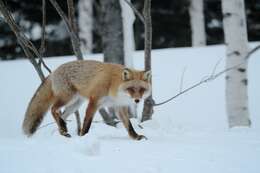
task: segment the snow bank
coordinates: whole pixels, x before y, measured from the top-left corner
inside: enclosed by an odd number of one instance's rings
[[[199,87],[181,96],[169,103],[155,108],[153,119],[142,124],[143,129],[138,127],[138,120],[132,120],[134,126],[138,133],[146,135],[149,140],[137,141],[131,141],[121,123],[117,128],[110,127],[103,124],[98,113],[88,135],[79,138],[76,134],[76,123],[73,116],[69,117],[69,130],[73,137],[69,139],[63,137],[58,134],[56,124],[47,124],[53,122],[51,115],[47,115],[41,127],[32,138],[27,138],[22,134],[21,125],[26,107],[29,101],[40,82],[31,64],[26,60],[0,62],[0,147],[0,173],[8,173],[42,173],[61,172],[65,173],[98,172],[114,172],[167,173],[171,172],[194,173],[249,173],[260,173],[260,167],[258,163],[260,159],[260,109],[258,105],[260,101],[260,80],[259,76],[260,72],[260,53],[256,53],[251,57],[249,65],[249,94],[250,112],[253,125],[251,129],[243,128],[228,129],[225,109],[224,80],[223,76],[214,81]],[[186,48],[153,50],[153,92],[156,102],[162,101],[179,92],[182,73],[185,68],[183,89],[199,81],[204,77],[211,74],[215,65],[220,59],[225,57],[224,46],[209,46],[205,48]],[[47,64],[53,69],[64,62],[74,60],[73,56],[46,59]],[[139,69],[143,69],[143,52],[135,52],[134,66]],[[86,58],[102,60],[100,55],[92,55]],[[224,58],[217,68],[218,72],[224,68]],[[86,105],[84,105],[80,111],[83,117]],[[140,117],[142,107],[141,105],[138,112]]]

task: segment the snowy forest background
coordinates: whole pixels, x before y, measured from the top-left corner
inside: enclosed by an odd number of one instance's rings
[[[191,31],[189,10],[190,0],[164,0],[163,2],[159,0],[153,0],[152,3],[153,35],[153,40],[152,45],[153,49],[176,47],[186,47],[191,46]],[[37,47],[40,47],[41,37],[41,33],[42,11],[41,13],[42,3],[38,0],[6,0],[9,9],[14,15],[15,19],[18,24],[22,28]],[[69,55],[73,54],[69,35],[62,20],[48,0],[46,1],[47,21],[46,32],[47,30],[47,48],[43,56],[54,56]],[[218,44],[224,43],[224,38],[222,22],[221,0],[204,0],[204,10],[206,39],[207,45]],[[0,18],[0,58],[3,60],[15,59],[24,57],[24,53],[17,43],[16,37],[5,22],[1,16]],[[248,40],[251,41],[256,41],[260,40],[260,0],[245,0],[246,14],[247,18]],[[102,43],[100,33],[100,28],[102,28],[99,16],[99,0],[93,2],[93,25],[92,29],[93,37],[92,53],[102,52]],[[135,47],[138,50],[143,50],[144,46],[144,29],[140,20],[136,19],[134,25]],[[138,10],[142,11],[143,1],[137,0],[132,0],[132,2]],[[57,1],[65,12],[67,11],[67,2],[63,0],[57,0]],[[76,7],[80,7],[81,0],[75,0],[74,2]],[[78,8],[76,8],[76,15],[78,21],[79,13]]]
[[[60,16],[53,7],[55,0],[0,0],[0,131],[0,172],[19,173],[55,173],[59,171],[65,173],[95,172],[132,173],[167,173],[172,172],[191,173],[259,173],[260,147],[260,106],[260,77],[260,44],[260,0],[115,0],[57,0],[65,14]],[[148,140],[135,141],[130,139],[122,124],[111,108],[100,110],[93,120],[89,133],[82,137],[78,136],[79,120],[84,118],[88,102],[87,100],[79,110],[79,115],[68,117],[68,128],[73,138],[66,138],[60,135],[50,111],[34,136],[28,138],[23,134],[21,126],[28,103],[36,89],[49,73],[48,68],[53,70],[62,64],[77,59],[93,60],[125,64],[128,67],[143,70],[152,70],[153,95],[135,107],[136,111],[128,116],[137,132],[146,136]],[[46,1],[46,38],[42,37],[42,8]],[[141,14],[143,9],[146,15],[138,18],[126,3],[131,1]],[[72,7],[75,7],[77,27],[73,24]],[[151,2],[152,28],[148,26],[150,16],[149,3]],[[151,39],[149,31],[153,30]],[[152,42],[153,51],[149,49]]]

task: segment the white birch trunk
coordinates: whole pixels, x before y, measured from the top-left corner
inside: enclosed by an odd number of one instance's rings
[[[93,0],[79,0],[78,5],[79,24],[79,35],[81,43],[81,51],[84,53],[91,53],[93,48],[93,36],[92,32],[93,28]]]
[[[198,46],[202,46],[206,45],[206,40],[205,23],[203,9],[203,0],[190,0],[190,6],[189,10],[190,18],[190,22],[192,34],[192,46],[194,47]]]
[[[244,0],[222,0],[222,7],[224,30],[225,40],[226,46],[227,44],[226,51],[227,56],[226,61],[226,68],[234,66],[241,63],[245,61],[244,57],[247,55],[248,51],[247,27],[246,25]],[[229,71],[226,75],[226,103],[228,118],[229,127],[240,126],[250,126],[250,122],[248,106],[247,81],[247,63],[238,68],[234,70]]]
[[[129,67],[133,67],[133,55],[135,48],[134,34],[134,30],[133,25],[135,20],[135,16],[132,9],[131,8],[124,0],[120,0],[120,2],[122,10],[123,26],[124,44],[124,58],[125,66]],[[127,1],[131,2],[131,0],[129,0]]]

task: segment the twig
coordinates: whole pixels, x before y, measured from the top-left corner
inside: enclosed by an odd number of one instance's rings
[[[260,49],[260,45],[257,46],[250,51],[245,58],[246,60],[250,58],[249,57],[259,49]]]
[[[215,79],[229,71],[233,70],[239,67],[245,63],[253,53],[260,49],[260,45],[257,46],[249,52],[248,53],[245,57],[245,60],[242,62],[238,64],[231,67],[225,69],[215,74],[210,74],[212,75],[208,76],[200,81],[201,82],[196,83],[193,85],[180,92],[172,97],[164,101],[159,103],[155,103],[154,106],[159,106],[169,102],[174,99],[181,95],[182,95],[187,92],[205,83],[215,80]],[[215,71],[220,62],[221,61],[218,61],[214,68],[213,72],[215,73]]]
[[[186,66],[183,70],[181,78],[180,87],[179,93],[180,92],[181,92],[183,88],[184,76],[184,75],[186,71]]]
[[[217,68],[222,60],[222,59],[221,57],[215,65],[211,74],[212,77],[215,73]]]
[[[131,8],[133,11],[143,24],[145,24],[144,16],[140,13],[132,3],[127,0],[124,0]]]
[[[49,123],[48,123],[44,125],[42,125],[42,126],[38,128],[38,130],[44,128],[53,124],[56,124],[56,122],[51,122]],[[64,120],[67,122],[71,122],[73,120]]]

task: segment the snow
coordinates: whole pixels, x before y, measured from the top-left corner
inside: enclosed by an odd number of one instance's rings
[[[76,136],[76,122],[73,116],[69,117],[68,125],[72,138],[65,138],[58,134],[56,124],[47,124],[54,121],[49,113],[40,128],[32,138],[25,137],[22,133],[21,126],[27,104],[40,82],[38,77],[28,60],[0,61],[0,109],[0,173],[52,173],[56,172],[71,173],[95,172],[154,173],[168,173],[172,172],[191,173],[260,173],[259,163],[260,157],[260,109],[259,105],[260,99],[260,80],[259,76],[260,70],[260,53],[255,53],[251,58],[249,64],[249,102],[252,128],[228,128],[225,110],[224,76],[191,91],[162,106],[155,107],[155,112],[153,120],[141,123],[142,129],[138,126],[139,121],[135,119],[131,120],[137,132],[146,136],[149,140],[135,141],[130,139],[121,123],[115,128],[105,125],[97,113],[89,133],[85,137]],[[183,81],[183,88],[186,88],[212,73],[215,65],[220,59],[225,57],[224,46],[209,46],[198,48],[186,48],[154,50],[152,54],[153,58],[153,94],[156,102],[162,101],[179,92],[183,69],[186,69]],[[47,64],[53,69],[64,62],[74,60],[74,57],[59,57],[46,60]],[[137,69],[143,69],[143,52],[135,52],[134,65]],[[100,55],[90,55],[85,59],[93,59],[102,60]],[[217,68],[218,72],[224,68],[224,58]],[[83,117],[86,104],[79,111]],[[142,106],[138,110],[140,119]]]

